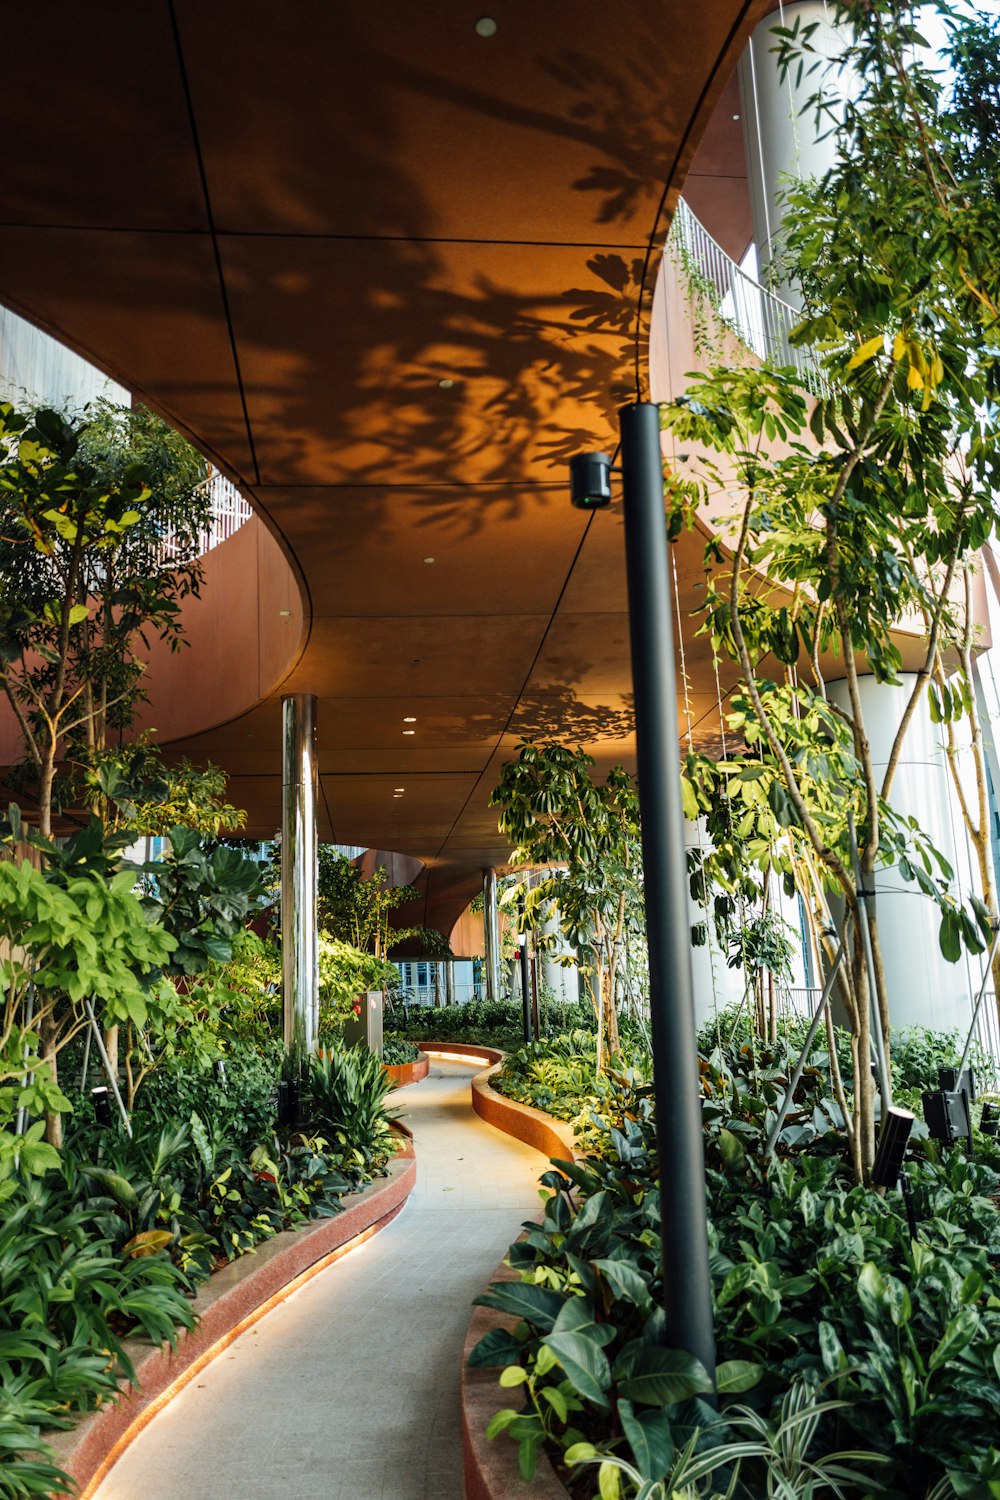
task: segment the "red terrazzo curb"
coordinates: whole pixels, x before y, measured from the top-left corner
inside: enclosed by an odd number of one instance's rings
[[[570,1126],[535,1108],[515,1102],[491,1089],[489,1081],[500,1064],[495,1064],[486,1071],[475,1076],[471,1084],[473,1109],[476,1114],[487,1123],[513,1136],[550,1158],[573,1161],[576,1154],[573,1134]]]
[[[192,1303],[200,1321],[192,1332],[182,1334],[174,1351],[130,1341],[127,1346],[139,1383],[138,1388],[124,1386],[120,1400],[85,1416],[71,1431],[45,1434],[45,1440],[55,1451],[55,1461],[86,1494],[104,1474],[153,1413],[148,1408],[161,1406],[184,1384],[211,1356],[214,1345],[222,1349],[239,1324],[251,1325],[258,1309],[336,1250],[365,1232],[383,1229],[402,1209],[416,1181],[416,1158],[410,1140],[388,1168],[388,1176],[349,1196],[341,1213],[280,1234],[260,1245],[255,1252],[223,1267],[200,1290]]]
[[[482,1337],[495,1328],[513,1330],[519,1321],[516,1317],[481,1307],[475,1309],[469,1324],[463,1349],[460,1392],[463,1434],[464,1500],[567,1500],[567,1492],[552,1468],[544,1452],[539,1450],[535,1478],[528,1483],[520,1475],[517,1444],[503,1433],[493,1440],[486,1439],[486,1429],[496,1412],[512,1405],[512,1393],[498,1385],[499,1370],[468,1367],[468,1356]],[[502,1264],[493,1275],[490,1282],[516,1279],[509,1266]]]
[[[392,1081],[395,1088],[400,1088],[423,1079],[428,1075],[430,1064],[430,1058],[421,1050],[419,1057],[412,1062],[398,1065],[383,1065],[387,1074]]]
[[[520,1475],[517,1444],[503,1435],[491,1441],[486,1438],[486,1430],[495,1412],[511,1405],[510,1392],[499,1386],[497,1369],[469,1369],[467,1356],[484,1335],[497,1327],[512,1330],[520,1320],[489,1308],[476,1308],[469,1323],[462,1355],[460,1394],[462,1414],[465,1500],[567,1500],[567,1492],[543,1453],[539,1452],[535,1478],[528,1483]],[[474,1077],[471,1084],[473,1109],[481,1119],[551,1158],[574,1161],[576,1154],[571,1127],[537,1109],[512,1101],[490,1088],[489,1081],[500,1062]],[[490,1282],[516,1279],[514,1272],[504,1262],[493,1275]]]
[[[423,1051],[431,1055],[448,1056],[457,1056],[476,1059],[486,1066],[497,1064],[502,1061],[505,1055],[503,1051],[477,1044],[424,1041],[421,1045]]]

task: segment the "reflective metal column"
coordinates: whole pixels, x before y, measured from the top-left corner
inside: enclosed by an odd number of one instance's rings
[[[496,871],[492,866],[483,870],[484,888],[484,959],[483,963],[485,994],[486,1000],[494,1002],[500,1000],[499,947],[499,938]]]
[[[307,1054],[316,1048],[318,1033],[318,945],[316,911],[317,889],[317,843],[316,820],[317,781],[315,735],[316,698],[310,695],[294,695],[283,699],[283,766],[281,863],[282,956],[284,1011],[284,1042],[289,1051],[294,1076],[299,1072]]]

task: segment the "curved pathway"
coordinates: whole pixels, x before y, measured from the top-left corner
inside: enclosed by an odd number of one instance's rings
[[[388,1227],[292,1295],[228,1348],[170,1403],[132,1444],[94,1493],[94,1500],[231,1500],[461,1500],[463,1492],[461,1431],[458,1394],[461,1352],[472,1300],[483,1289],[524,1219],[538,1212],[537,1179],[546,1166],[543,1156],[480,1121],[471,1110],[469,1082],[475,1067],[434,1059],[428,1079],[397,1094],[394,1100],[415,1137],[418,1182],[405,1208]]]

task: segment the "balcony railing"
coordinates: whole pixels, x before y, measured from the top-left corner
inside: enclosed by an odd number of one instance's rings
[[[816,355],[812,350],[792,346],[789,335],[801,318],[799,311],[778,297],[746,273],[711,236],[684,201],[679,200],[666,246],[678,253],[682,269],[707,296],[717,317],[759,358],[778,365],[795,367],[813,389],[825,384]]]
[[[206,484],[211,503],[211,512],[209,522],[198,534],[198,553],[203,555],[234,535],[253,515],[253,508],[232,482],[213,468]],[[166,532],[160,546],[160,561],[167,564],[173,555],[175,543],[171,532]]]

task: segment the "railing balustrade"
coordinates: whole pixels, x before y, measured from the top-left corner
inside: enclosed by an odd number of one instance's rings
[[[825,388],[825,381],[814,350],[792,346],[789,335],[801,318],[801,313],[749,276],[720,246],[681,199],[677,205],[666,246],[679,252],[683,269],[701,285],[719,318],[757,356],[778,365],[795,367],[813,389]]]

